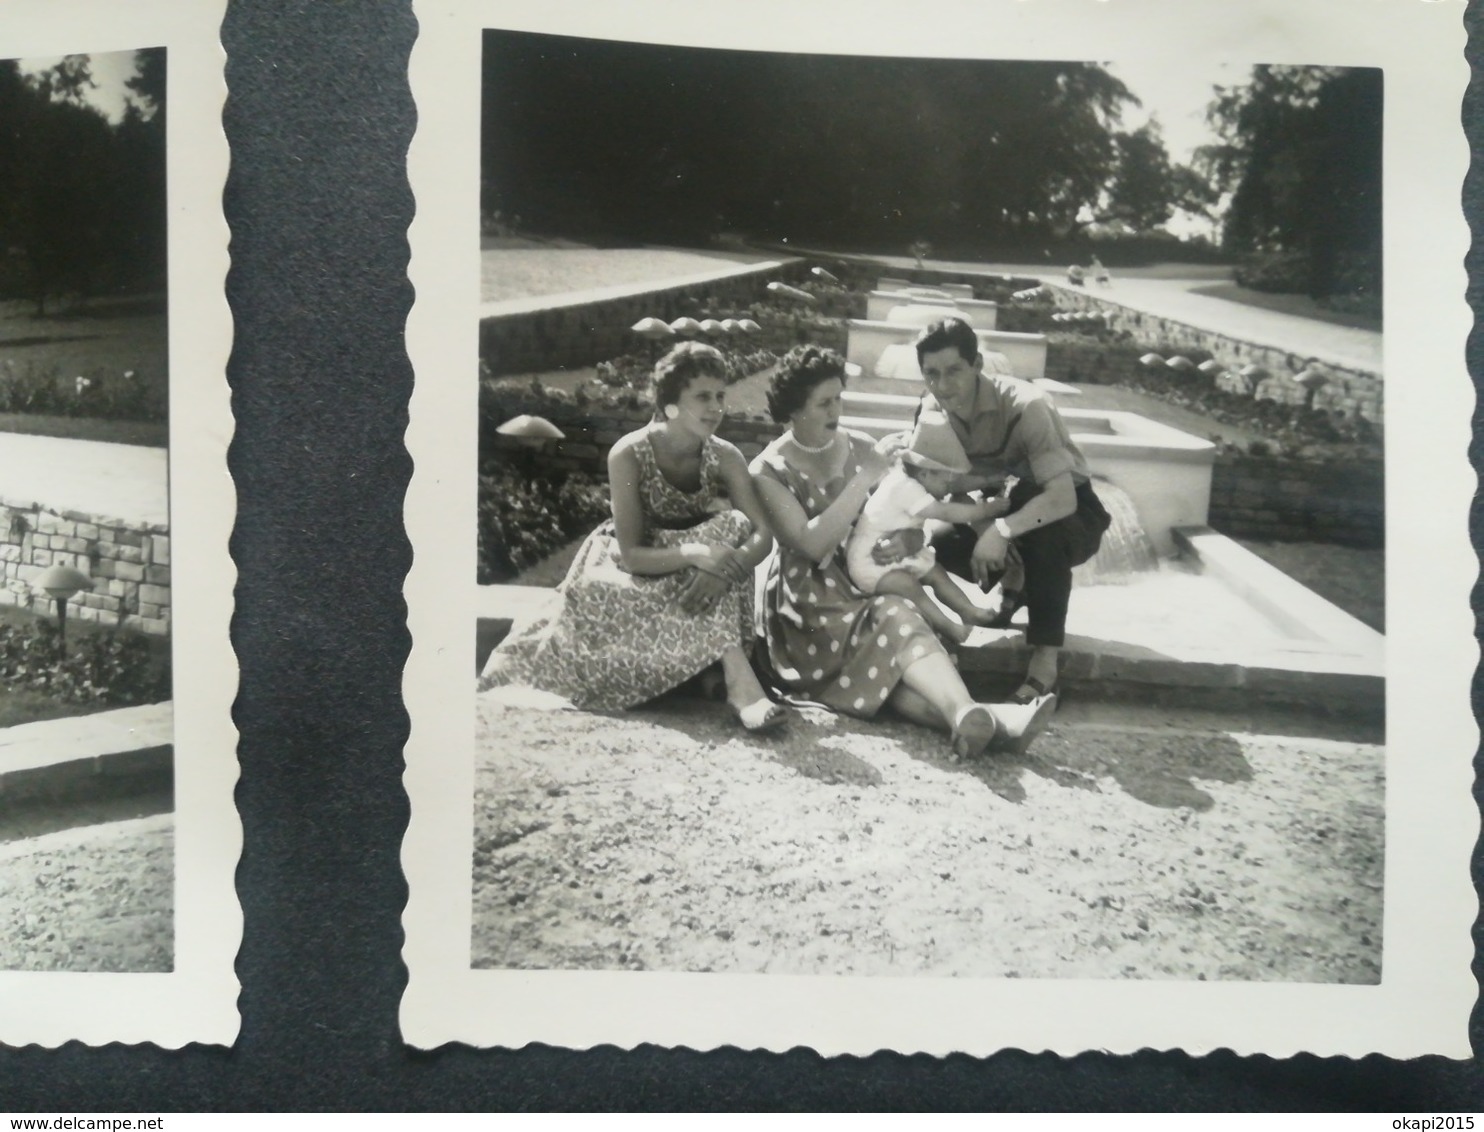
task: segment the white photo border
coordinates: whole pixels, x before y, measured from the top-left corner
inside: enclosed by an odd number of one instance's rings
[[[91,1045],[150,1042],[173,1049],[188,1043],[232,1045],[240,1026],[235,958],[241,941],[242,917],[234,883],[243,837],[233,795],[238,775],[237,732],[230,717],[239,674],[229,635],[236,572],[228,548],[237,501],[225,458],[234,427],[225,372],[234,329],[225,294],[229,235],[221,205],[229,163],[221,116],[226,93],[220,31],[226,0],[7,0],[0,8],[0,58],[26,58],[162,47],[166,48],[169,349],[169,501],[171,525],[174,787],[174,963],[170,973],[0,972],[0,1043],[54,1047],[74,1039]]]
[[[1125,1054],[1144,1048],[1292,1055],[1469,1056],[1468,1018],[1476,997],[1471,929],[1479,907],[1468,868],[1480,821],[1471,793],[1479,734],[1469,703],[1478,654],[1469,597],[1478,569],[1467,526],[1476,479],[1467,459],[1475,392],[1465,366],[1467,228],[1459,200],[1470,157],[1459,114],[1468,77],[1462,2],[1397,0],[1361,5],[1345,0],[931,0],[910,4],[759,0],[744,10],[657,0],[598,5],[576,0],[414,0],[421,33],[410,64],[419,125],[408,160],[416,206],[410,272],[417,298],[407,328],[416,376],[406,443],[416,465],[404,512],[415,559],[405,587],[413,643],[403,687],[412,726],[405,761],[412,816],[401,854],[410,895],[403,918],[409,983],[401,1008],[402,1035],[412,1045],[551,1046],[811,1047],[825,1056],[893,1051],[985,1055],[1006,1047],[1071,1055],[1093,1049]],[[474,692],[469,663],[474,624],[478,234],[482,28],[693,46],[860,55],[1088,60],[1176,59],[1192,69],[1219,61],[1367,66],[1384,69],[1387,674],[1385,951],[1380,985],[844,977],[470,969]]]

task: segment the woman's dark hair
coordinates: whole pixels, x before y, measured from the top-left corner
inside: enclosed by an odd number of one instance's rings
[[[655,415],[656,419],[661,418],[665,406],[676,403],[685,389],[694,379],[704,376],[727,380],[727,369],[724,357],[716,348],[700,342],[683,342],[670,349],[656,364],[653,370]]]
[[[816,386],[831,379],[839,379],[843,385],[846,379],[844,359],[834,350],[811,345],[793,347],[778,363],[767,390],[767,403],[770,415],[776,423],[787,423],[793,415],[804,407]]]
[[[930,324],[922,329],[914,343],[919,365],[926,354],[936,352],[948,347],[953,347],[967,363],[972,363],[980,352],[979,340],[971,325],[960,317],[949,317]]]

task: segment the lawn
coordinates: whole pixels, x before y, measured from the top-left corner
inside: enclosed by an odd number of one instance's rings
[[[631,283],[661,285],[666,280],[696,276],[742,264],[768,262],[777,257],[715,250],[687,250],[655,247],[595,248],[578,245],[533,246],[531,241],[512,242],[485,239],[481,245],[481,302],[490,302],[536,296],[563,294]]]
[[[80,716],[110,709],[119,705],[99,702],[70,702],[43,692],[0,686],[0,728],[44,720]],[[38,615],[9,606],[0,606],[0,627],[24,628],[42,619]],[[170,661],[170,644],[168,638],[147,637],[152,669],[168,668]],[[89,636],[107,635],[114,630],[92,623],[69,619],[67,629],[69,643]]]
[[[18,375],[38,374],[54,376],[60,384],[79,377],[117,376],[131,370],[161,400],[168,389],[168,341],[165,296],[151,296],[83,300],[57,312],[37,317],[30,302],[0,301],[0,373],[7,367]],[[127,422],[35,414],[0,414],[0,430],[162,447],[168,442],[165,422]]]

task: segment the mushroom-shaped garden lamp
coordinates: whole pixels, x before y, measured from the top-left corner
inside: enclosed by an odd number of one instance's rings
[[[659,318],[649,317],[643,319],[631,328],[633,332],[652,341],[657,341],[673,336],[674,332],[669,325]]]
[[[823,281],[837,285],[841,282],[837,277],[823,267],[817,266],[811,267],[811,274]]]
[[[1151,352],[1143,355],[1139,358],[1139,363],[1147,368],[1161,368],[1166,365],[1165,360],[1162,356]]]
[[[702,326],[696,319],[685,316],[681,316],[670,323],[669,328],[678,337],[695,338],[702,333]]]
[[[93,589],[93,581],[88,575],[71,566],[55,564],[48,567],[32,580],[33,587],[45,591],[55,602],[58,616],[59,648],[65,652],[65,629],[66,607],[68,600],[81,591]]]
[[[817,301],[815,296],[803,290],[778,281],[772,281],[767,284],[767,290],[776,295],[811,305],[815,305]]]

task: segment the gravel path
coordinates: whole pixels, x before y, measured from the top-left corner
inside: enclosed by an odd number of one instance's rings
[[[1158,718],[1154,711],[1118,714],[1119,723],[1059,721],[1019,763],[1001,756],[964,768],[946,762],[944,739],[900,723],[864,724],[810,711],[780,740],[740,736],[717,705],[676,700],[647,711],[610,716],[506,706],[484,698],[476,796],[473,962],[474,966],[800,973],[1377,982],[1381,963],[1383,760],[1380,746],[1332,739],[1294,738]]]
[[[173,969],[173,815],[159,815],[59,831],[0,845],[0,970],[141,972]]]

